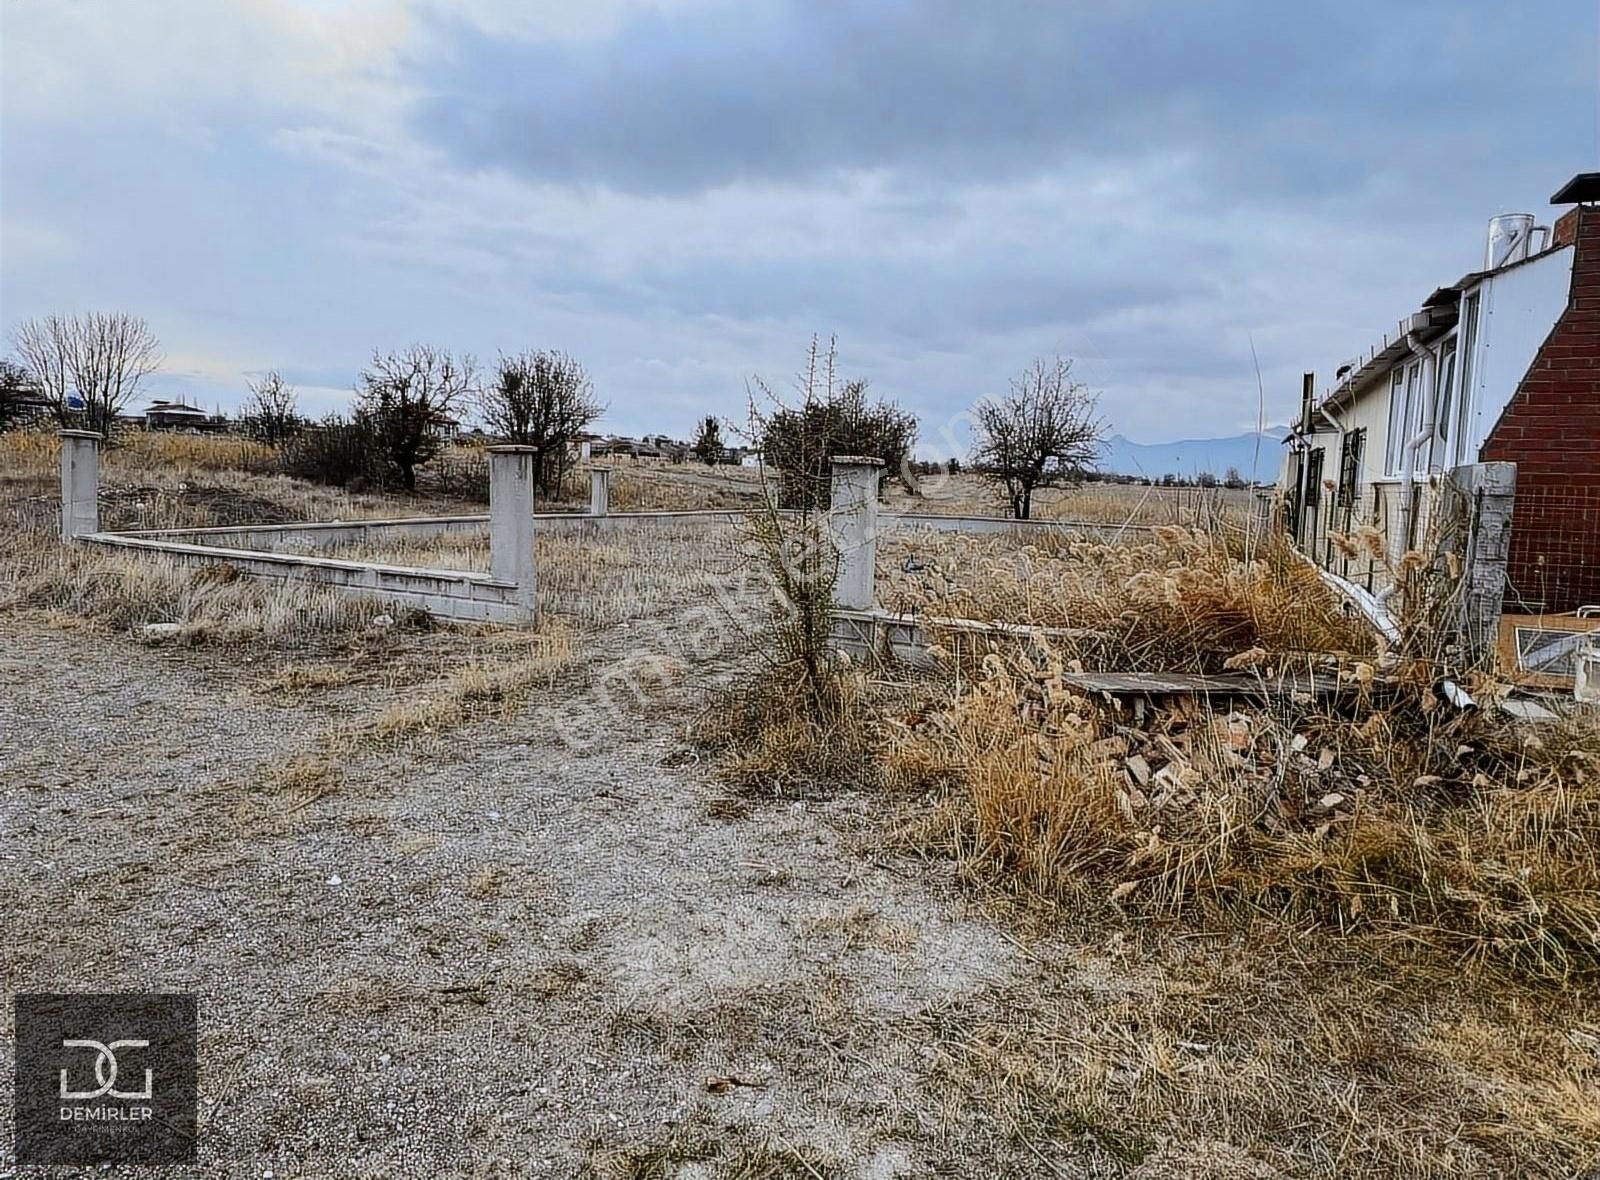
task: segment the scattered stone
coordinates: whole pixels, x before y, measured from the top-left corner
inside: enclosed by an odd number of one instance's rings
[[[396,621],[393,616],[387,613],[383,613],[374,617],[371,621],[370,626],[375,629],[384,629],[393,627]]]
[[[726,1094],[739,1087],[759,1089],[765,1088],[766,1082],[762,1080],[745,1078],[738,1075],[711,1075],[705,1080],[704,1087],[711,1094]]]
[[[1557,714],[1534,700],[1508,697],[1499,699],[1496,703],[1498,710],[1514,719],[1533,722],[1544,722],[1557,720]]]
[[[159,643],[174,639],[181,635],[182,629],[181,624],[167,622],[145,624],[141,630],[141,638],[148,643]]]

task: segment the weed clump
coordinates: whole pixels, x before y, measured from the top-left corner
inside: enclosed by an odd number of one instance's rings
[[[1309,702],[1223,711],[1196,705],[1149,712],[1142,721],[1073,687],[1061,656],[1009,657],[988,655],[977,683],[939,709],[896,723],[886,756],[891,778],[905,785],[943,788],[945,803],[927,835],[977,869],[1026,893],[1143,916],[1235,922],[1266,916],[1324,932],[1362,932],[1431,946],[1461,960],[1485,962],[1546,982],[1600,976],[1600,864],[1592,853],[1600,839],[1600,719],[1575,715],[1532,732],[1486,710],[1455,710],[1401,666],[1347,704],[1320,709]]]
[[[747,517],[743,543],[760,564],[772,597],[764,625],[751,639],[758,664],[700,718],[694,730],[699,741],[728,753],[728,776],[744,787],[780,795],[807,793],[830,784],[862,785],[876,780],[878,772],[864,698],[867,687],[859,669],[830,646],[831,618],[839,560],[820,514],[795,517],[778,510],[775,495],[765,506]]]
[[[1239,536],[1173,525],[1157,527],[1135,544],[1107,544],[1067,532],[1042,534],[1019,547],[1005,538],[935,534],[890,536],[880,545],[879,572],[886,607],[905,614],[1073,629],[1082,633],[1068,654],[1088,667],[1120,671],[1217,672],[1240,653],[1255,649],[1373,654],[1374,641],[1362,622],[1342,612],[1331,590],[1282,537],[1267,537],[1248,558]]]

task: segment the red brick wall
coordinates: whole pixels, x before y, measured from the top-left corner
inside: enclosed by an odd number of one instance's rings
[[[1506,609],[1513,611],[1523,606],[1563,612],[1587,604],[1600,604],[1600,206],[1579,206],[1575,223],[1562,219],[1576,246],[1568,306],[1550,333],[1481,451],[1482,461],[1514,461],[1518,467],[1511,536]]]
[[[1575,239],[1577,222],[1582,206],[1576,206],[1562,215],[1554,224],[1552,231],[1552,246],[1565,246],[1573,244]]]

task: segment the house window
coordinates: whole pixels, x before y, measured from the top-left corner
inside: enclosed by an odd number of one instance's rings
[[[1404,374],[1402,369],[1396,367],[1391,374],[1391,398],[1387,439],[1385,451],[1385,473],[1392,476],[1399,473],[1401,454],[1407,419],[1403,386]]]
[[[1320,506],[1322,495],[1322,486],[1325,448],[1317,448],[1311,451],[1306,480],[1306,505],[1312,509]]]
[[[1474,360],[1479,324],[1480,292],[1474,292],[1465,299],[1463,304],[1459,337],[1461,344],[1459,394],[1456,400],[1456,437],[1453,462],[1460,463],[1469,462],[1473,457],[1468,451],[1470,436],[1470,419],[1474,370]]]
[[[1391,379],[1391,401],[1389,421],[1389,436],[1386,447],[1386,475],[1398,476],[1403,470],[1407,442],[1420,433],[1425,412],[1424,400],[1422,396],[1422,363],[1414,360],[1407,368],[1394,370]]]
[[[1431,446],[1430,466],[1445,467],[1450,462],[1448,445],[1451,433],[1453,387],[1456,369],[1457,347],[1456,339],[1452,337],[1441,348],[1437,364],[1437,406],[1435,428],[1435,441]]]
[[[1404,442],[1408,442],[1420,435],[1425,420],[1425,401],[1423,396],[1422,363],[1418,361],[1411,364],[1406,373],[1406,398],[1408,426]],[[1402,453],[1402,468],[1404,463],[1404,457]]]
[[[1347,528],[1351,512],[1359,496],[1361,460],[1366,434],[1365,428],[1358,428],[1345,434],[1341,453],[1338,498],[1338,505],[1346,514]]]

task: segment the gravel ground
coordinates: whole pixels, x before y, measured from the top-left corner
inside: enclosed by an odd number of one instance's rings
[[[938,1031],[928,1015],[1004,984],[1015,967],[1013,944],[948,890],[881,859],[868,800],[857,796],[736,808],[681,738],[714,673],[693,663],[642,700],[603,691],[603,673],[631,650],[630,632],[579,637],[580,667],[510,718],[477,723],[407,749],[363,750],[344,759],[340,789],[322,797],[275,796],[266,785],[291,756],[315,752],[340,714],[365,707],[370,687],[264,698],[255,672],[213,653],[152,649],[11,617],[0,641],[0,903],[9,925],[0,953],[6,1004],[0,1034],[0,1102],[10,1109],[11,996],[19,991],[156,990],[198,993],[201,1013],[201,1165],[165,1174],[218,1176],[811,1175],[882,1177],[991,1170],[936,1157],[937,1132],[918,1087]],[[0,1138],[0,1175],[13,1170]]]

